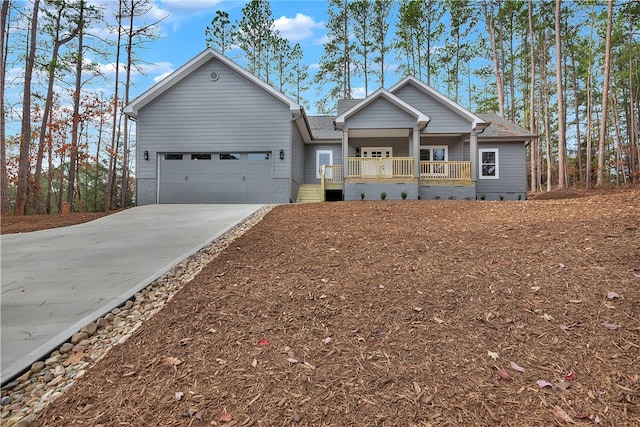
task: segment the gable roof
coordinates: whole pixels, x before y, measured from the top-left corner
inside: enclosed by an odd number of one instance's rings
[[[222,54],[211,48],[207,48],[195,57],[162,80],[140,95],[123,108],[124,113],[136,120],[139,110],[156,99],[167,91],[175,86],[197,69],[212,59],[216,59],[264,90],[268,93],[288,106],[292,112],[300,113],[302,107],[283,94],[234,62]]]
[[[456,113],[472,122],[472,129],[483,128],[489,125],[483,119],[469,111],[452,100],[441,94],[423,82],[412,76],[408,76],[389,89],[389,92],[394,93],[406,85],[411,85],[426,94],[429,95],[437,101]]]
[[[532,133],[510,121],[498,115],[490,113],[478,113],[476,114],[490,125],[478,134],[478,138],[485,139],[493,138],[494,139],[501,139],[501,138],[513,140],[517,139],[526,140],[537,138],[537,135]]]
[[[389,91],[383,88],[381,88],[363,100],[336,117],[334,121],[336,129],[342,129],[347,119],[365,108],[377,99],[382,98],[386,100],[407,113],[415,117],[419,128],[422,129],[429,123],[430,118],[426,115],[409,104],[399,98]]]

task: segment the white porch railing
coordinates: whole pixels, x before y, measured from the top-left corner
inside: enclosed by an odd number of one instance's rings
[[[424,180],[471,180],[470,170],[471,170],[470,162],[458,161],[451,162],[437,161],[420,161],[420,178]]]
[[[414,159],[407,157],[393,157],[389,158],[348,158],[349,173],[347,177],[360,178],[414,178],[413,167]],[[420,181],[426,181],[432,180],[470,181],[470,162],[420,161]],[[342,184],[344,180],[342,165],[327,165],[322,167],[321,176],[321,183],[323,192],[326,185],[337,184]]]
[[[367,158],[351,157],[348,160],[349,173],[347,177],[366,178],[411,178],[414,176],[413,169],[414,159],[410,157]]]

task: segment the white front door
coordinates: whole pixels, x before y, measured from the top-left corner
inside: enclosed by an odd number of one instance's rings
[[[367,158],[379,158],[379,161],[365,161],[363,165],[363,176],[377,176],[381,175],[387,177],[391,177],[393,174],[393,147],[362,147],[362,157]]]
[[[330,166],[333,164],[333,150],[316,150],[316,178],[319,179],[321,178],[321,171],[323,165]],[[331,179],[330,170],[326,176],[326,177]]]

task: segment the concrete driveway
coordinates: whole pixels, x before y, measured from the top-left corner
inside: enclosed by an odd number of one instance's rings
[[[263,205],[148,205],[134,208],[87,223],[63,228],[1,236],[1,376],[3,384],[68,340],[72,334],[125,301],[184,259],[203,247],[261,207]]]

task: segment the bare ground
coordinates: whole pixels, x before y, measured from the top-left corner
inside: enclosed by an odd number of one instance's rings
[[[42,412],[32,425],[160,425],[164,426],[233,425],[567,425],[640,426],[640,189],[568,199],[509,202],[403,201],[329,203],[279,206],[225,250],[175,296],[161,312],[146,322],[128,342],[114,348],[66,394]]]

